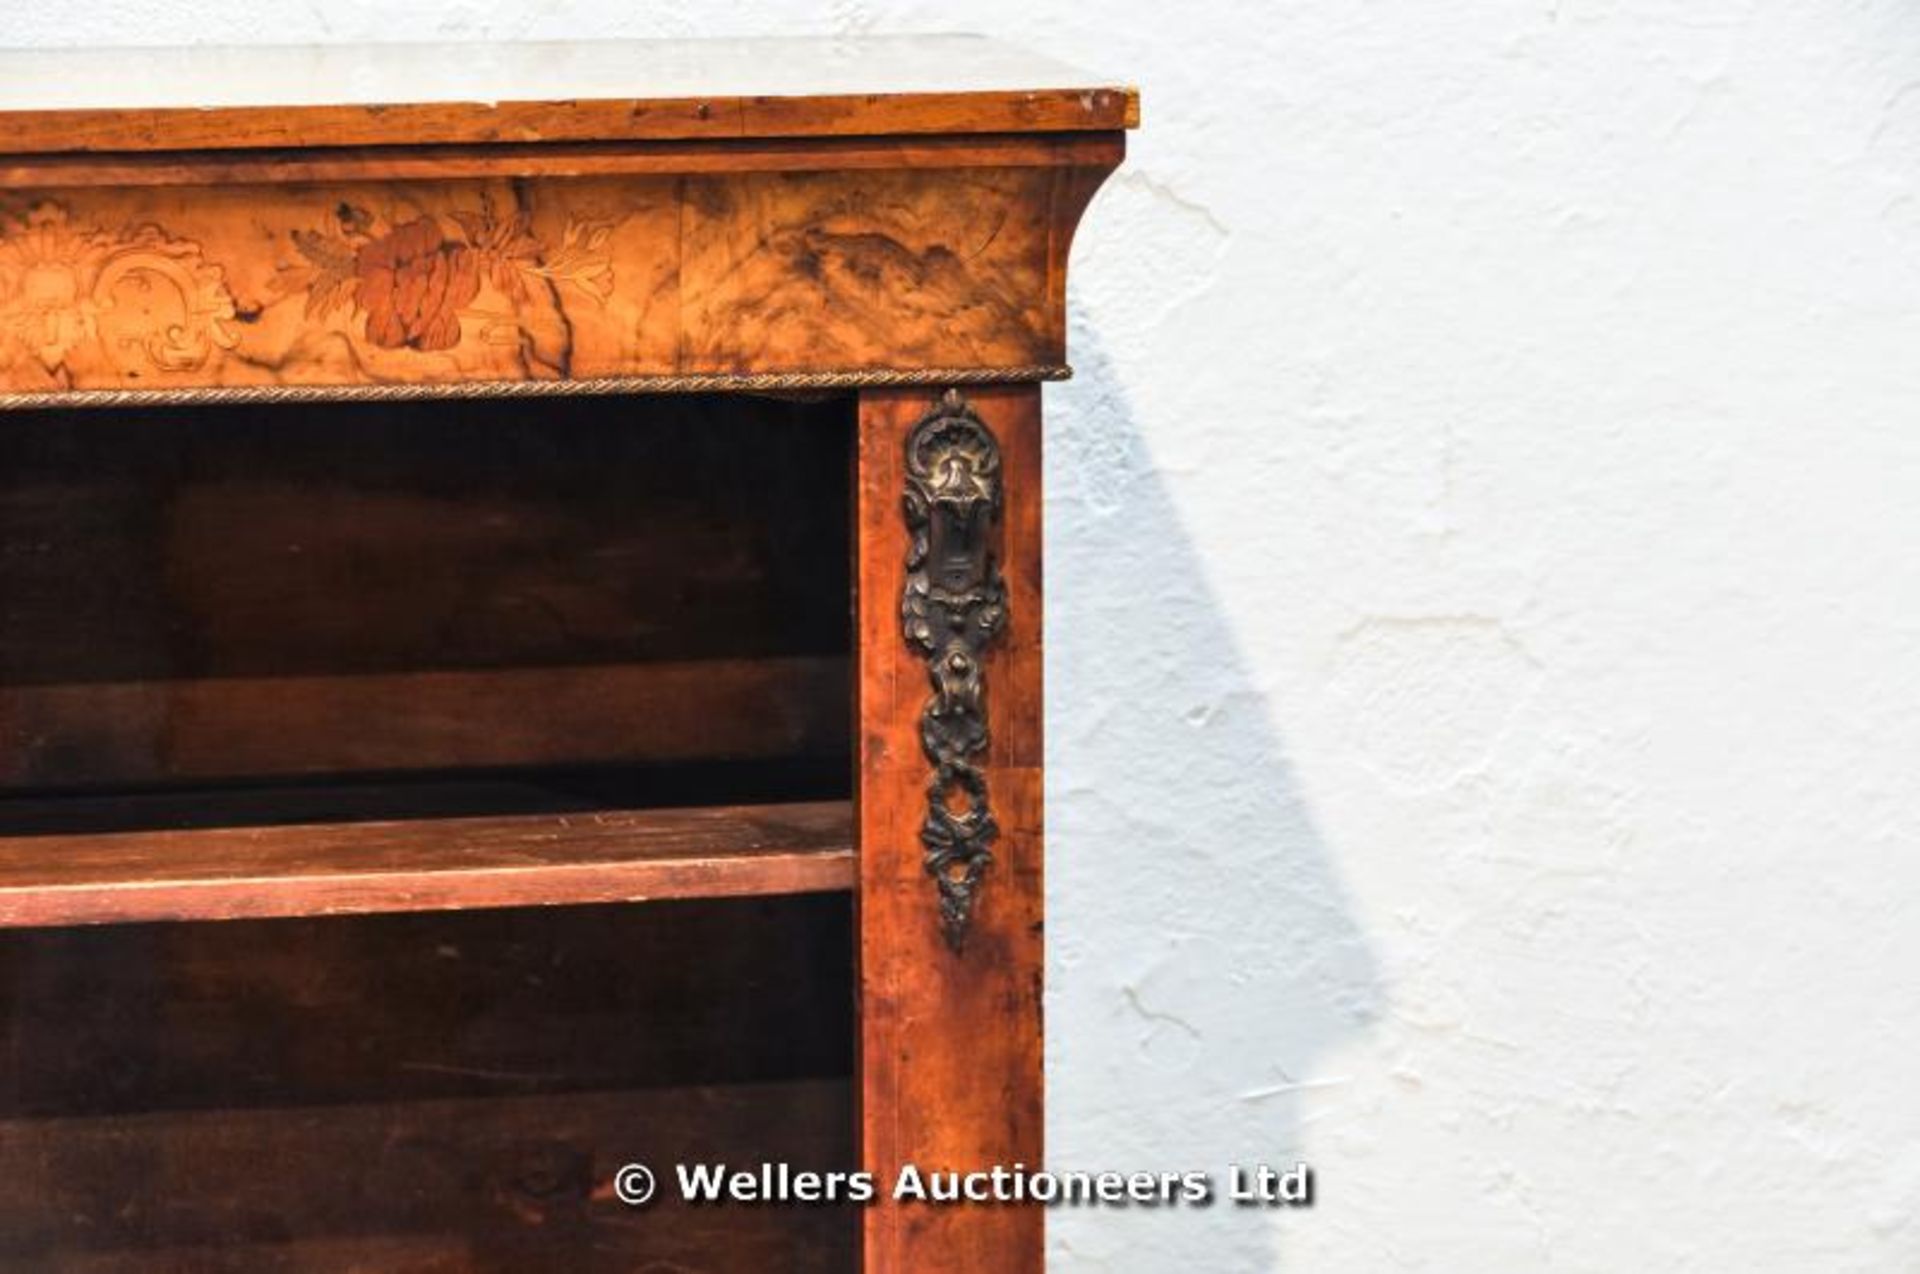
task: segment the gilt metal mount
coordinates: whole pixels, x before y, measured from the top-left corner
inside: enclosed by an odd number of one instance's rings
[[[985,650],[1006,626],[1006,595],[994,545],[1002,511],[1001,458],[998,441],[958,390],[950,388],[910,432],[906,446],[905,516],[910,538],[901,618],[909,645],[926,660],[933,692],[920,714],[921,745],[934,770],[927,785],[927,808],[921,831],[925,869],[936,884],[942,933],[953,951],[962,951],[999,830],[990,807],[982,759],[988,740],[983,659]]]

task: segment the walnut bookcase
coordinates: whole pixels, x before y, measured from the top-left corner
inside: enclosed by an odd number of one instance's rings
[[[669,1183],[650,1208],[628,1208],[610,1186],[622,1162],[786,1162],[805,1170],[971,1169],[1041,1162],[1041,382],[1065,376],[1064,273],[1073,230],[1138,117],[1134,92],[980,39],[0,54],[0,1020],[13,1064],[0,1081],[0,1268],[47,1270],[1039,1270],[1043,1217],[1027,1207],[689,1207]]]

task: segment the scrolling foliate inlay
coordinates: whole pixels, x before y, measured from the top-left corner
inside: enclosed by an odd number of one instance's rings
[[[217,351],[234,347],[236,308],[220,268],[205,261],[198,244],[176,239],[152,223],[113,233],[77,220],[59,204],[44,201],[15,216],[0,211],[0,372],[20,363],[37,363],[48,375],[64,381],[93,374],[117,378],[149,372],[193,372],[207,365]]]
[[[1062,237],[1053,221],[1058,171],[1026,165],[946,170],[636,172],[513,178],[319,180],[200,185],[153,182],[0,189],[0,398],[89,393],[291,391],[545,382],[605,383],[639,378],[878,375],[1058,368],[1062,345],[1052,287]]]
[[[981,761],[988,743],[984,652],[1006,625],[1006,590],[996,557],[995,541],[1003,503],[1000,449],[994,435],[957,390],[951,388],[915,426],[906,441],[905,519],[911,536],[901,614],[907,643],[927,661],[933,693],[921,712],[919,738],[932,769],[921,833],[925,868],[937,887],[940,927],[949,946],[958,953],[963,946],[998,835]]]

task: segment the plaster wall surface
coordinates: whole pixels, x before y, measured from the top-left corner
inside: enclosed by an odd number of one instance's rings
[[[1080,378],[1049,391],[1050,1149],[1055,1167],[1223,1170],[1230,1162],[1312,1163],[1319,1201],[1308,1211],[1060,1211],[1050,1220],[1052,1268],[1065,1271],[1892,1271],[1920,1269],[1920,784],[1920,10],[1902,0],[1534,0],[1066,3],[740,0],[736,4],[366,0],[10,0],[0,45],[551,38],[980,30],[1140,82],[1147,123],[1076,245],[1073,354]]]

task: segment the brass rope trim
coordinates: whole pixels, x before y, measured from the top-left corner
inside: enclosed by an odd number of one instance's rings
[[[333,402],[388,402],[475,399],[539,399],[568,397],[715,392],[771,393],[847,389],[1062,381],[1072,376],[1066,365],[1029,365],[1000,368],[926,369],[765,373],[662,374],[570,379],[328,385],[267,385],[178,388],[0,392],[0,412],[45,409],[287,404]]]

